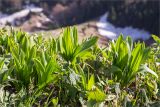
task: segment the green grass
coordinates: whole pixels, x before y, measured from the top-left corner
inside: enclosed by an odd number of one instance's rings
[[[160,69],[159,65],[160,59],[160,38],[154,35],[153,37],[155,42],[152,46],[148,47],[143,43],[137,42],[135,44],[129,36],[125,40],[121,34],[117,40],[110,41],[106,47],[100,48],[97,43],[98,37],[94,36],[79,42],[77,30],[75,27],[70,27],[63,29],[63,33],[57,38],[44,39],[42,36],[32,36],[27,33],[21,31],[10,29],[12,30],[0,29],[0,106],[3,107],[37,107],[42,106],[47,107],[51,106],[55,107],[60,106],[64,107],[84,106],[91,107],[95,106],[97,107],[106,106],[110,107],[147,106],[151,105],[152,106],[156,105],[160,100],[160,96],[159,92],[160,84],[159,78],[160,74]]]

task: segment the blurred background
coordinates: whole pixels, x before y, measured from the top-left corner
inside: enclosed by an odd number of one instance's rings
[[[110,39],[116,39],[121,32],[125,36],[131,35],[134,40],[141,40],[145,41],[149,44],[152,43],[151,34],[154,34],[160,36],[160,0],[0,0],[0,27],[9,26],[14,26],[15,28],[19,28],[25,31],[30,32],[49,32],[56,36],[61,32],[61,28],[67,26],[76,25],[78,29],[80,35],[78,36],[82,37],[87,37],[91,35],[95,35],[99,36],[102,43],[106,43]]]

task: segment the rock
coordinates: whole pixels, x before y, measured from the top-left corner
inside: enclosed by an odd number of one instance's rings
[[[14,13],[10,15],[0,19],[0,24],[1,26],[5,26],[7,24],[12,25],[16,25],[19,24],[17,25],[21,24],[21,21],[25,20],[30,14],[35,13],[40,13],[44,10],[41,8],[31,8],[29,9],[25,9]]]
[[[42,30],[48,30],[54,27],[54,22],[47,17],[47,16],[42,13],[38,14],[39,15],[35,14],[32,14],[28,20],[23,23],[20,27],[21,29],[25,31],[32,32]]]

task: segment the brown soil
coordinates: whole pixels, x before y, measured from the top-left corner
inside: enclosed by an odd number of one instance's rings
[[[101,46],[106,45],[108,41],[108,39],[100,35],[97,29],[96,24],[96,19],[94,20],[92,20],[81,24],[75,25],[77,27],[78,31],[79,41],[81,41],[86,38],[89,38],[91,36],[95,36],[99,37],[98,45],[99,44]],[[51,36],[55,38],[56,38],[62,33],[63,29],[64,28],[58,28],[60,29],[50,30],[46,32],[47,31],[41,31],[41,33],[44,33],[44,37],[49,38]]]

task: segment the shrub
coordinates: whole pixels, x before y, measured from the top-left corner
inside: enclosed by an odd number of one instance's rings
[[[45,40],[42,36],[31,36],[24,32],[11,29],[11,31],[3,29],[0,30],[0,45],[1,49],[0,58],[0,105],[4,107],[13,106],[59,106],[86,106],[90,107],[95,106],[147,106],[158,100],[157,94],[159,85],[158,75],[159,77],[159,68],[156,64],[159,60],[159,37],[153,36],[158,43],[152,46],[155,48],[145,47],[145,43],[134,43],[130,37],[123,39],[122,35],[116,40],[109,43],[108,47],[100,48],[97,44],[98,37],[91,37],[79,43],[78,40],[78,36],[76,28],[67,27],[58,39],[53,38]]]

